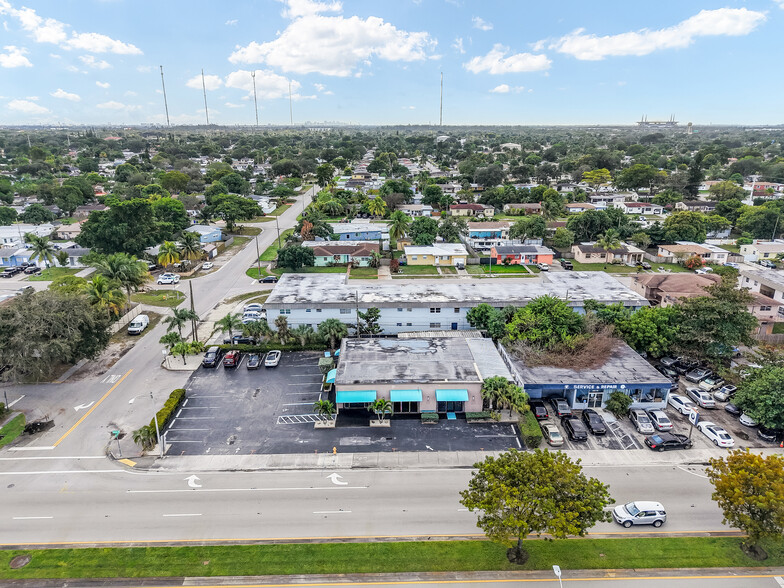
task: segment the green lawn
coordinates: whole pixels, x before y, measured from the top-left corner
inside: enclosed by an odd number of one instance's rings
[[[67,275],[74,275],[85,268],[63,268],[59,267],[55,268],[53,267],[44,269],[39,275],[33,275],[28,278],[28,281],[52,281],[57,278]]]
[[[19,414],[8,423],[0,429],[0,447],[10,443],[16,439],[23,431],[26,423],[24,414]]]
[[[772,333],[775,334],[784,334],[784,322],[778,322],[773,325]]]
[[[267,292],[261,295],[257,292],[249,292],[247,293],[241,294],[225,300],[222,302],[225,304],[229,304],[236,303],[242,301],[246,301],[249,303],[252,301],[248,299],[253,299],[252,302],[265,302],[268,296]]]
[[[451,266],[440,266],[440,271],[442,275],[457,275],[457,270],[455,267]]]
[[[232,249],[244,247],[250,240],[250,237],[237,236],[233,238],[233,243],[225,250],[228,251]]]
[[[735,245],[723,244],[725,245],[720,245],[720,248],[733,253],[739,253],[740,247],[739,245]]]
[[[529,273],[525,268],[525,266],[517,265],[505,265],[502,264],[498,265],[493,265],[492,268],[488,265],[469,266],[467,267],[478,268],[482,271],[474,270],[472,273],[491,274],[524,274],[528,275]],[[529,266],[532,272],[537,273],[540,271],[536,266]]]
[[[262,229],[258,227],[254,227],[241,225],[237,225],[232,233],[232,234],[254,236],[261,234]]]
[[[347,269],[345,266],[337,266],[317,267],[303,267],[293,272],[288,268],[278,268],[268,271],[262,266],[261,276],[275,275],[279,276],[286,273],[346,273]],[[257,267],[253,267],[246,270],[246,275],[257,280],[259,275]]]
[[[363,278],[375,278],[378,276],[378,272],[377,268],[369,267],[361,267],[357,268],[353,268],[351,271],[350,277]]]
[[[398,275],[436,275],[438,274],[437,270],[435,266],[417,265],[402,265],[398,268],[402,271]]]
[[[739,547],[741,537],[656,538],[529,540],[524,543],[531,557],[524,566],[513,565],[506,559],[506,547],[486,541],[433,541],[301,544],[267,544],[257,545],[56,549],[0,551],[0,578],[6,579],[150,577],[292,575],[306,570],[310,574],[333,574],[536,570],[550,570],[554,561],[564,570],[595,569],[696,568],[729,567],[774,567],[784,565],[784,545],[780,542],[763,544],[770,557],[762,563],[746,557]],[[16,571],[9,567],[10,560],[19,555],[32,555],[31,563]]]
[[[277,259],[278,245],[278,239],[276,238],[270,246],[263,252],[261,254],[260,261],[273,261]],[[294,232],[293,228],[287,229],[280,234],[280,242],[282,246],[285,242],[286,238]]]
[[[292,206],[292,204],[285,204],[278,206],[275,210],[271,212],[268,216],[279,216],[285,212],[286,210]]]
[[[606,270],[603,263],[581,263],[571,259],[574,271],[606,271],[607,273],[624,274],[634,274],[638,272],[638,267],[631,267],[624,264],[607,264]],[[677,264],[660,263],[655,263],[649,262],[652,267],[653,272],[658,273],[659,266],[665,270],[669,270],[673,273],[688,272],[689,270]]]
[[[147,305],[173,308],[179,305],[185,299],[185,295],[181,292],[177,290],[153,290],[143,293],[134,293],[131,297],[132,301],[141,303]]]

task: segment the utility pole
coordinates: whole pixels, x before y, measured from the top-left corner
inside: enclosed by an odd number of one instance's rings
[[[192,330],[194,341],[198,342],[198,337],[197,328],[198,320],[196,317],[191,319],[192,326]],[[194,313],[194,317],[195,317],[195,311],[193,290],[192,285],[192,281],[189,281],[190,296],[190,300],[191,312]]]
[[[293,111],[292,98],[291,87],[291,83],[289,80],[289,91],[290,111],[290,125],[293,126]]]
[[[162,85],[164,100],[167,125],[169,127],[171,126],[170,123],[167,99],[165,87],[163,67],[164,66],[160,65],[160,71],[161,75]]]
[[[257,254],[257,267],[259,281],[261,278],[260,254],[258,243],[258,234],[254,237]]]
[[[278,247],[280,250],[281,245],[280,238],[280,232],[278,220],[278,216],[275,217],[276,222],[277,236]]]
[[[443,122],[442,116],[443,114],[443,72],[441,72],[440,97],[440,107],[439,122],[439,126],[442,126]]]
[[[356,309],[356,320],[357,338],[361,338],[360,324],[359,307],[359,301],[358,290],[355,291]]]
[[[164,456],[164,449],[163,440],[161,436],[158,422],[157,417],[157,412],[155,409],[155,404],[152,389],[150,392],[150,397],[153,405],[154,417],[155,426],[158,444],[160,449],[160,457],[163,458]]]
[[[210,122],[209,121],[209,119],[207,101],[206,88],[204,74],[203,70],[202,68],[201,72],[203,88],[204,103],[205,107],[206,123],[209,127]]]
[[[256,130],[258,130],[259,123],[258,114],[257,96],[256,89],[255,77],[256,73],[254,69],[251,74],[253,84],[254,102],[255,114],[256,126]]]

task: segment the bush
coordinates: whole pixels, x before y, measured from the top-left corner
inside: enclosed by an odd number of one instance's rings
[[[470,420],[479,419],[488,419],[492,418],[490,411],[483,411],[479,412],[465,412],[466,419]]]
[[[270,342],[256,345],[246,344],[225,344],[217,345],[225,352],[231,350],[237,350],[246,353],[264,353],[274,349],[284,351],[321,351],[328,350],[328,344],[324,343],[310,343],[302,346],[297,343],[292,343],[283,345]]]
[[[439,422],[439,417],[438,413],[432,412],[422,412],[421,415],[421,423],[435,423]]]
[[[150,421],[150,427],[154,428],[156,420],[161,434],[170,421],[173,415],[177,410],[182,402],[185,398],[186,393],[186,389],[175,389],[170,395],[164,404],[164,406],[156,413],[156,417]]]
[[[534,415],[531,411],[527,411],[521,418],[518,424],[522,439],[527,448],[532,449],[538,448],[543,439],[543,436],[539,424]]]
[[[622,418],[627,414],[630,407],[634,400],[629,396],[619,391],[614,391],[610,396],[605,406],[605,409],[612,413],[618,419]]]

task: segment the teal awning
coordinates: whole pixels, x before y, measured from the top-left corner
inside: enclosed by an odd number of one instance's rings
[[[376,390],[344,390],[342,391],[337,391],[336,397],[336,401],[338,404],[347,403],[370,403],[376,400]]]
[[[465,389],[436,389],[436,401],[452,401],[463,402],[468,401],[468,391]]]
[[[326,383],[333,384],[335,381],[337,369],[336,368],[328,371],[326,378]]]
[[[419,389],[413,389],[411,390],[391,390],[390,392],[391,402],[422,402],[422,391]]]

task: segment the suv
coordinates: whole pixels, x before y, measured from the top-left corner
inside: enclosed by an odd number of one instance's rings
[[[22,273],[29,275],[40,273],[43,269],[34,265],[30,265],[24,269]]]
[[[258,281],[261,283],[277,283],[279,279],[275,276],[265,276]]]
[[[603,419],[594,409],[585,409],[582,413],[582,419],[585,425],[592,434],[597,435],[606,435],[606,427]]]
[[[541,271],[549,271],[550,266],[546,263],[540,262],[536,264],[536,267]]]
[[[653,409],[647,411],[649,417],[655,429],[659,431],[671,431],[674,426],[662,409]]]
[[[719,390],[713,394],[714,399],[723,402],[729,401],[734,395],[738,387],[731,385],[725,385]]]
[[[718,375],[712,374],[700,381],[698,385],[701,388],[709,392],[715,389],[717,389],[724,385],[724,380],[719,377]]]
[[[569,415],[562,418],[561,423],[564,430],[572,441],[587,441],[588,437],[588,431],[580,420],[575,415]]]
[[[666,521],[666,512],[661,504],[657,502],[643,501],[635,501],[617,507],[612,511],[613,517],[617,523],[626,528],[640,524],[650,524],[658,528]]]
[[[560,417],[569,416],[572,414],[571,409],[566,399],[561,397],[554,398],[550,398],[549,401],[552,407],[554,412],[554,416]]]
[[[549,418],[549,415],[546,406],[542,400],[530,400],[529,402],[530,410],[537,420],[545,420]]]
[[[202,359],[202,366],[206,368],[215,368],[220,361],[222,357],[223,352],[219,346],[210,346]]]
[[[696,388],[689,388],[687,391],[687,396],[702,408],[711,409],[716,407],[715,401],[709,392]]]
[[[163,273],[157,278],[156,282],[158,285],[167,284],[176,284],[180,282],[180,277],[178,274],[170,273]]]
[[[572,262],[566,259],[560,259],[559,262],[563,269],[568,270],[573,270],[573,266]]]
[[[704,379],[711,375],[710,370],[700,368],[696,368],[686,373],[685,376],[686,380],[690,382],[697,383],[701,382]]]
[[[629,414],[630,419],[639,433],[646,434],[653,434],[655,431],[651,420],[647,414],[643,409],[630,409]]]
[[[757,263],[762,266],[768,268],[774,269],[777,267],[775,263],[767,259],[762,259]]]
[[[240,351],[236,350],[232,350],[227,352],[223,359],[224,368],[229,367],[237,367],[241,360],[241,355]]]

